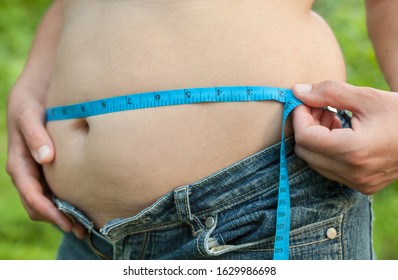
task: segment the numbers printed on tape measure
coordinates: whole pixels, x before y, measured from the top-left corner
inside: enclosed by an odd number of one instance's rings
[[[240,102],[263,101],[274,100],[285,104],[282,119],[282,138],[280,148],[280,179],[278,193],[278,202],[276,220],[276,231],[274,245],[274,259],[289,259],[289,253],[290,211],[290,196],[287,165],[285,150],[284,135],[284,127],[288,116],[296,106],[303,104],[295,98],[292,91],[288,89],[256,86],[250,87],[238,86],[224,87],[194,88],[189,89],[169,90],[119,96],[64,106],[50,108],[46,110],[46,121],[55,121],[90,117],[98,115],[118,112],[122,111],[156,107],[211,102]]]
[[[46,115],[47,121],[53,121],[89,117],[97,115],[122,111],[163,106],[180,105],[207,102],[237,102],[273,100],[278,102],[287,103],[292,95],[290,90],[268,87],[252,86],[254,87],[226,87],[204,88],[199,88],[176,90],[169,90],[149,93],[133,94],[123,96],[119,96],[97,100],[71,105],[55,107],[48,109]]]

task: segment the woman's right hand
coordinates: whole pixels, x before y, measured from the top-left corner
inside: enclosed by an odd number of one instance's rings
[[[46,186],[41,167],[41,165],[51,163],[55,157],[54,147],[51,139],[45,128],[45,118],[44,114],[45,110],[43,90],[39,90],[28,86],[23,86],[20,80],[12,90],[9,96],[7,108],[8,150],[7,171],[19,193],[22,203],[31,219],[37,221],[46,221],[57,225],[66,232],[73,231],[78,238],[84,238],[84,229],[82,225],[72,222],[54,206],[51,200],[51,192]]]

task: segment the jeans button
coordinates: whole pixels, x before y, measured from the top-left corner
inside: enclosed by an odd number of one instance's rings
[[[205,226],[208,228],[212,228],[210,227],[214,226],[215,222],[215,219],[212,217],[208,217],[205,221]]]
[[[329,228],[326,232],[326,235],[328,239],[332,239],[331,240],[336,238],[337,234],[337,230],[336,229],[332,227],[333,228]]]

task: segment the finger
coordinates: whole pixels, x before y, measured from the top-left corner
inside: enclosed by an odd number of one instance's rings
[[[309,165],[311,169],[315,170],[317,173],[326,178],[330,180],[338,182],[342,184],[347,187],[366,195],[371,195],[375,193],[386,186],[387,184],[391,182],[392,181],[384,181],[379,184],[367,185],[369,184],[361,184],[348,180],[347,179],[327,170],[319,168],[314,167],[310,165]]]
[[[341,127],[341,122],[337,118],[333,118],[333,122],[327,127],[317,123],[320,121],[315,120],[311,114],[311,110],[307,105],[302,105],[293,110],[293,125],[296,143],[300,146],[317,153],[328,153],[330,149],[334,153],[341,153],[347,150],[355,137],[354,131],[350,128],[333,129]]]
[[[331,159],[324,156],[307,151],[301,147],[298,147],[296,144],[295,151],[296,155],[307,163],[308,166],[322,176],[330,180],[338,182],[348,186],[350,182],[339,174],[344,174],[340,171],[335,170],[341,170],[335,162]]]
[[[72,224],[55,206],[49,198],[45,196],[43,187],[40,182],[40,177],[37,165],[32,158],[12,157],[12,165],[16,166],[16,168],[12,166],[9,169],[14,183],[20,195],[22,202],[28,213],[31,219],[35,220],[48,221],[61,227],[64,231],[68,232],[72,229]]]
[[[349,182],[342,177],[334,173],[327,171],[323,169],[317,168],[309,164],[309,167],[315,171],[322,176],[332,181],[334,181],[342,184],[346,186],[349,186]]]
[[[312,85],[297,85],[293,87],[294,94],[299,100],[312,107],[325,107],[329,105],[338,109],[351,111],[354,113],[360,114],[369,107],[371,107],[377,99],[377,93],[382,91],[369,88],[361,87],[356,87],[343,82],[335,81],[327,81]]]
[[[317,153],[306,149],[296,144],[295,149],[295,153],[298,157],[307,162],[311,166],[317,169],[321,169],[328,170],[331,172],[340,176],[345,173],[348,169],[343,161],[341,162],[332,157],[328,157],[326,153]]]
[[[342,123],[340,119],[340,118],[335,115],[334,118],[333,123],[332,123],[330,128],[331,130],[336,129],[341,129],[342,127]]]
[[[320,125],[324,126],[328,128],[331,128],[335,120],[335,114],[331,112],[326,110],[322,110],[322,114],[320,118]]]
[[[296,155],[307,163],[309,167],[328,179],[336,181],[341,183],[364,194],[373,194],[381,188],[391,182],[391,177],[382,172],[375,170],[367,170],[359,169],[344,162],[339,161],[334,158],[330,158],[320,154],[314,153],[296,145],[295,150]]]
[[[21,199],[24,206],[28,213],[30,218],[35,221],[42,221],[49,222],[58,226],[65,232],[69,232],[73,229],[73,225],[67,218],[63,213],[58,210],[49,198],[40,193],[37,192],[25,197],[21,193]]]
[[[73,226],[72,231],[77,238],[83,240],[85,237],[87,232],[83,225],[79,223],[75,223]]]
[[[308,106],[303,104],[304,105],[300,105],[293,110],[292,115],[292,119],[294,128],[303,128],[316,124],[312,113],[312,108]]]
[[[37,113],[37,110],[30,109],[32,110],[27,110],[19,116],[19,120],[18,121],[21,128],[21,132],[29,149],[32,156],[36,162],[42,164],[46,164],[52,162],[54,158],[54,151],[53,144],[49,135],[44,126],[43,116]]]
[[[316,108],[304,107],[304,105],[301,105],[301,108],[299,108],[294,111],[293,110],[293,115],[296,115],[296,118],[302,116],[306,117],[306,118],[303,123],[308,123],[308,125],[313,124],[318,124],[322,125],[331,129],[337,128],[341,128],[341,122],[339,118],[334,113],[324,109]],[[297,121],[302,122],[301,118]],[[296,112],[298,109],[299,113]],[[307,116],[304,115],[307,114]]]
[[[319,108],[311,108],[310,110],[310,114],[311,114],[313,119],[313,123],[318,125],[321,124],[321,120],[324,110]]]

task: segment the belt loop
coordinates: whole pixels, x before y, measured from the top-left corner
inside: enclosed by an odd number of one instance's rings
[[[190,189],[188,185],[187,186],[183,186],[176,189],[174,191],[175,206],[177,211],[178,219],[181,223],[187,224],[190,228],[193,236],[198,236],[198,235],[202,230],[200,223],[197,218],[194,217],[191,212],[189,199]]]
[[[184,222],[188,222],[192,221],[192,217],[190,209],[189,200],[189,186],[183,186],[174,190],[174,196],[177,213],[179,221]]]

